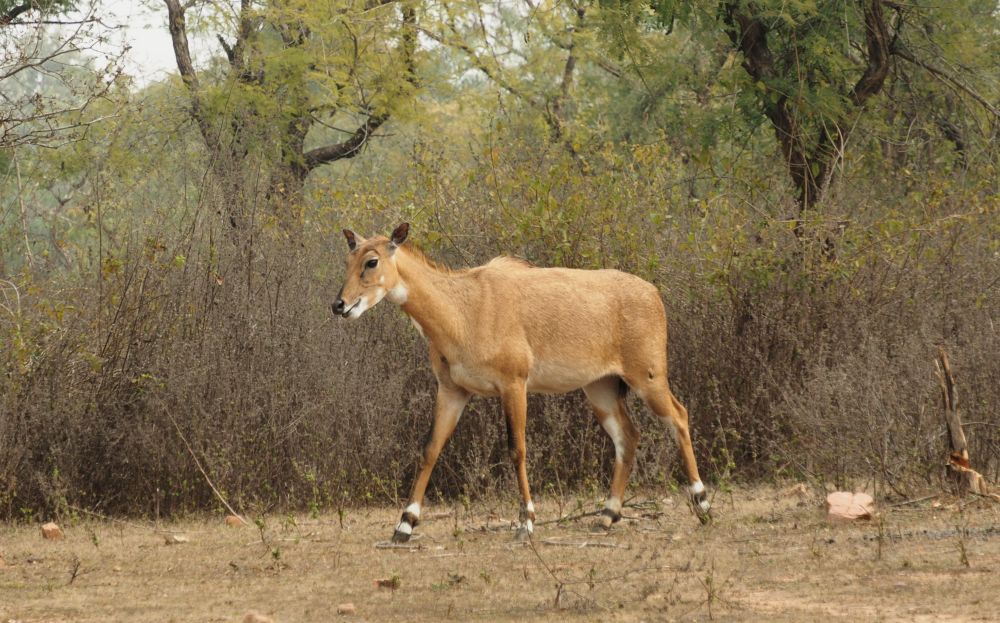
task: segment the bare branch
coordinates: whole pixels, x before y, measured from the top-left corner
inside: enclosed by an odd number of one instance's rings
[[[26,0],[18,5],[13,6],[4,14],[0,16],[0,26],[5,26],[9,25],[20,15],[34,8],[34,2],[31,0]]]
[[[893,54],[924,69],[940,80],[954,88],[959,90],[971,97],[985,109],[997,118],[1000,118],[1000,110],[972,88],[964,83],[956,77],[951,75],[929,63],[918,58],[901,45],[897,44],[892,50]]]
[[[168,10],[168,25],[174,51],[176,64],[183,80],[193,95],[199,91],[199,81],[192,63],[186,29],[186,20],[185,13],[187,6],[182,6],[178,0],[164,0]]]
[[[189,92],[191,104],[191,114],[198,126],[206,144],[213,153],[217,153],[220,147],[216,134],[212,132],[209,121],[203,112],[200,89],[200,83],[191,58],[186,28],[185,10],[190,6],[190,1],[182,6],[178,0],[164,0],[168,10],[168,25],[174,51],[176,64],[181,77]]]
[[[231,66],[235,66],[236,62],[236,58],[234,54],[234,50],[233,46],[230,46],[223,36],[222,34],[217,34],[217,39],[222,47],[224,51]]]
[[[385,123],[390,116],[386,113],[371,116],[358,128],[348,140],[333,145],[329,145],[307,151],[304,155],[304,166],[307,172],[318,166],[342,159],[351,158],[359,154],[366,143],[375,130]]]
[[[318,166],[339,160],[352,158],[359,154],[377,129],[389,119],[389,112],[373,114],[369,110],[369,115],[363,124],[358,127],[348,139],[342,142],[313,149],[302,154],[301,165],[297,167],[296,173],[301,180],[313,169]],[[411,3],[403,3],[402,8],[402,27],[400,48],[403,56],[402,61],[407,69],[406,81],[416,87],[415,61],[417,24],[416,13]]]
[[[544,102],[521,90],[506,79],[499,67],[494,67],[487,63],[469,46],[457,38],[458,34],[452,26],[453,33],[457,35],[455,39],[449,39],[437,33],[421,27],[419,31],[441,44],[458,50],[464,53],[476,69],[480,71],[496,84],[509,93],[529,103],[538,108],[544,108]]]

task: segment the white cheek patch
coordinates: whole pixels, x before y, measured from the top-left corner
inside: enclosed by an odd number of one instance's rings
[[[414,502],[405,508],[404,512],[412,515],[416,518],[419,518],[421,509],[421,507],[419,503]]]

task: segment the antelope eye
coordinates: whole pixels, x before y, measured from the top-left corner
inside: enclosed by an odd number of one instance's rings
[[[374,258],[368,260],[365,264],[366,269],[367,268],[374,268],[376,267],[378,263],[378,259]]]

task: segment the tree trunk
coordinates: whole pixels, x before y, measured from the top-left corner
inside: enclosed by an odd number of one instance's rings
[[[948,433],[950,452],[947,468],[948,478],[960,495],[971,493],[988,496],[1000,499],[998,495],[990,492],[990,486],[979,473],[971,469],[967,440],[963,431],[959,414],[957,389],[947,355],[943,348],[939,348],[938,356],[935,362],[936,371],[941,389],[943,413]]]

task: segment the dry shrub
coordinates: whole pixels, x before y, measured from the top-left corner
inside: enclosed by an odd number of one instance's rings
[[[75,275],[31,276],[5,285],[0,347],[0,516],[59,513],[77,505],[117,513],[164,515],[218,506],[191,453],[234,505],[250,510],[333,507],[404,498],[429,421],[435,389],[423,342],[400,313],[384,303],[355,324],[332,317],[329,307],[341,279],[342,226],[383,233],[403,217],[414,222],[413,238],[452,266],[473,265],[501,252],[524,256],[541,265],[613,266],[641,274],[661,286],[670,321],[671,385],[690,411],[699,460],[708,479],[807,476],[840,482],[863,476],[899,492],[938,475],[943,446],[932,368],[934,345],[943,344],[952,355],[970,429],[972,459],[984,474],[995,479],[1000,468],[997,314],[996,202],[971,191],[938,194],[937,202],[902,215],[887,214],[876,202],[843,193],[839,200],[855,211],[846,230],[816,220],[800,240],[776,214],[766,218],[722,188],[694,197],[670,154],[632,154],[583,173],[567,158],[512,149],[509,156],[485,160],[462,177],[418,167],[394,197],[366,192],[367,181],[348,182],[334,205],[310,205],[314,217],[288,225],[261,208],[252,230],[236,232],[206,214],[225,214],[225,199],[204,194],[198,219],[186,220],[139,191],[121,203],[138,217]],[[580,395],[531,397],[528,460],[536,490],[588,491],[606,484],[613,449]],[[431,495],[453,496],[513,489],[502,414],[495,399],[472,401],[432,477]],[[633,403],[643,437],[636,480],[650,485],[680,478],[673,442],[660,422]]]

